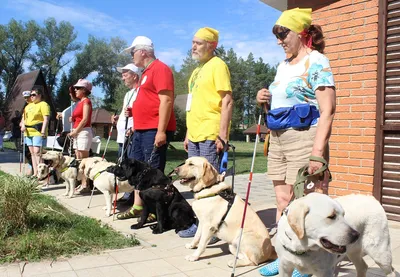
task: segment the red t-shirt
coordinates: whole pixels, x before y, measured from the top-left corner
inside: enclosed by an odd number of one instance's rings
[[[89,98],[86,98],[86,99],[79,101],[74,110],[72,114],[72,121],[74,122],[73,127],[74,129],[78,127],[79,123],[82,121],[83,115],[83,110],[84,104],[88,104],[90,107],[90,109],[89,118],[84,127],[91,127],[92,108],[92,104]]]
[[[140,130],[157,129],[159,120],[159,108],[160,102],[158,94],[161,91],[166,90],[174,92],[174,83],[173,74],[170,68],[165,64],[157,59],[156,59],[145,69],[142,75],[138,89],[138,95],[132,107],[132,111],[134,122],[134,126],[135,130]],[[167,131],[176,131],[176,121],[173,109],[172,110],[169,122],[167,126]]]

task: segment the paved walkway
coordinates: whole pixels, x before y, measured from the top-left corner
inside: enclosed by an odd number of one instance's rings
[[[77,196],[69,200],[61,196],[64,188],[61,184],[50,187],[45,193],[56,197],[62,204],[75,213],[96,218],[111,226],[122,233],[135,235],[141,242],[140,246],[131,248],[106,251],[98,255],[84,256],[78,256],[67,259],[60,259],[56,261],[46,261],[35,263],[29,263],[21,262],[0,267],[0,277],[23,276],[58,277],[81,276],[88,277],[93,276],[98,277],[113,276],[117,277],[134,276],[144,277],[149,276],[166,276],[173,277],[188,276],[211,277],[230,276],[232,271],[227,265],[227,261],[233,258],[229,251],[226,243],[220,242],[207,248],[201,259],[197,262],[188,262],[183,258],[194,250],[185,249],[184,245],[192,239],[181,239],[173,230],[157,235],[152,234],[150,228],[145,228],[138,230],[130,230],[130,226],[134,220],[113,221],[111,217],[104,217],[104,198],[102,194],[95,194],[90,207],[88,209],[89,196]],[[272,184],[268,179],[266,174],[254,174],[249,201],[253,209],[258,213],[265,224],[270,228],[275,216],[275,202]],[[0,170],[13,174],[19,174],[19,159],[16,152],[7,151],[0,154]],[[390,230],[395,268],[400,269],[400,224],[390,221]],[[248,175],[240,175],[235,177],[235,192],[244,198],[246,193],[248,181]],[[260,277],[256,266],[237,268],[235,276],[254,277]],[[342,263],[339,276],[356,276],[354,266],[347,263]],[[366,261],[370,267],[367,276],[383,276],[383,272],[367,257]],[[192,202],[192,195],[186,188],[177,183],[177,187],[188,200]]]

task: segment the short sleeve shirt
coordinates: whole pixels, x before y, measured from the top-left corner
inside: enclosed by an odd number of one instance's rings
[[[50,106],[44,101],[40,101],[42,102],[34,103],[30,103],[25,107],[24,112],[24,124],[27,126],[33,126],[37,124],[42,123],[44,120],[44,116],[49,116],[50,114]],[[41,136],[41,130],[37,130],[33,127],[27,127],[25,133],[23,133],[27,136]]]
[[[187,118],[188,139],[194,142],[197,142],[207,140],[215,140],[219,134],[222,105],[222,98],[218,91],[232,91],[230,79],[230,72],[225,62],[218,57],[214,57],[203,65],[198,67],[194,70],[188,83],[189,91],[192,98],[190,106],[190,110],[186,111]]]
[[[134,130],[144,130],[157,129],[159,120],[159,105],[160,107],[159,93],[166,90],[174,92],[174,80],[172,70],[167,65],[156,59],[143,71],[138,90],[138,94],[135,101],[133,102],[132,111],[134,122]],[[167,131],[176,131],[176,121],[174,112],[172,108],[170,119],[167,127]]]
[[[75,109],[74,109],[72,114],[73,126],[74,129],[78,127],[79,123],[82,121],[83,117],[83,108],[85,104],[88,104],[90,108],[89,118],[84,127],[91,127],[92,106],[91,100],[89,98],[85,98],[85,99],[78,102]]]
[[[286,60],[279,65],[277,71],[274,81],[270,86],[269,90],[272,96],[271,109],[295,106],[293,105],[308,103],[317,107],[318,109],[318,105],[315,93],[316,90],[321,87],[335,87],[333,76],[328,58],[317,51],[313,51],[304,57],[299,63],[292,65]]]

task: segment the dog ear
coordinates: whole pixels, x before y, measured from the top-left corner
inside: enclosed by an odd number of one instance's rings
[[[218,174],[215,168],[208,162],[204,162],[203,169],[203,173],[202,180],[205,186],[206,187],[207,187],[216,183]]]
[[[290,205],[290,210],[288,216],[288,223],[299,239],[303,239],[303,238],[305,234],[305,218],[309,211],[309,207],[302,201],[297,200]]]

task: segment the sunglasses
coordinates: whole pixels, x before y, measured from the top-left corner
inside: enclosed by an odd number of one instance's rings
[[[83,87],[76,87],[73,89],[78,90],[83,89]]]
[[[283,40],[285,39],[290,31],[289,29],[281,32],[277,32],[279,33],[275,34],[276,38],[282,41]]]
[[[132,57],[133,57],[136,52],[142,49],[133,49],[130,53]]]
[[[29,96],[34,97],[38,96],[36,95],[38,94],[32,94]]]

